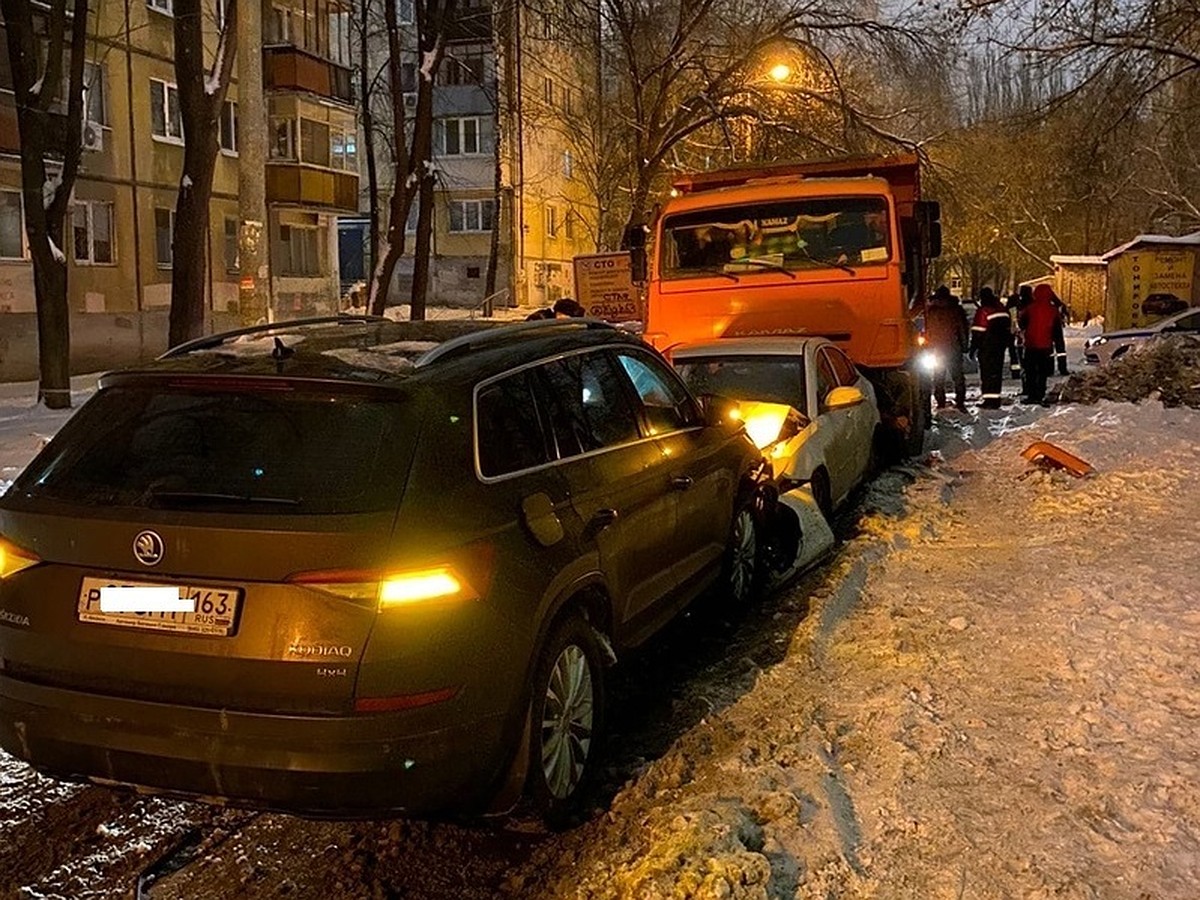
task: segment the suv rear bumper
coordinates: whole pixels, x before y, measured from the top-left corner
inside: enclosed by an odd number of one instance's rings
[[[340,717],[304,717],[235,712],[139,701],[37,685],[0,675],[0,747],[46,773],[61,778],[122,784],[151,791],[242,806],[329,817],[387,813],[420,814],[448,809],[474,811],[484,808],[507,756],[504,752],[502,717],[497,716],[413,734],[402,713]]]

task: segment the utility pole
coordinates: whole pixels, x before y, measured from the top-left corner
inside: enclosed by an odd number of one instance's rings
[[[265,179],[267,125],[263,81],[262,0],[241,0],[238,19],[238,132],[240,216],[239,243],[240,282],[239,287],[239,308],[242,325],[251,325],[270,319],[270,279],[267,244],[268,238]]]

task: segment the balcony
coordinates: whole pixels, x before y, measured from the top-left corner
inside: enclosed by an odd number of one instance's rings
[[[291,45],[264,46],[264,82],[267,89],[305,91],[350,105],[355,103],[352,71],[329,60]]]
[[[356,212],[358,208],[358,175],[353,173],[323,169],[292,162],[269,162],[266,169],[266,194],[268,203],[295,205],[339,212]]]
[[[17,111],[13,98],[9,95],[0,95],[0,154],[20,155],[22,149],[20,140]],[[38,112],[33,115],[44,117],[47,123],[47,151],[53,156],[61,156],[67,143],[67,117],[64,113],[52,112]]]

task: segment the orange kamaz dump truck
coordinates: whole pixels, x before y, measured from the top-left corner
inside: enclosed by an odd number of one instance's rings
[[[644,338],[668,354],[673,345],[729,336],[804,335],[828,337],[846,350],[876,387],[882,419],[892,435],[894,453],[920,453],[929,401],[916,368],[918,336],[914,319],[923,305],[928,260],[940,254],[941,234],[937,203],[920,199],[920,162],[914,153],[883,157],[855,158],[721,170],[688,176],[678,180],[654,227]]]

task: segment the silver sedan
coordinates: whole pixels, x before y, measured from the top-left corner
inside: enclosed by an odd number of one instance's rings
[[[1102,365],[1118,358],[1126,353],[1136,344],[1162,334],[1179,333],[1200,333],[1200,307],[1193,307],[1141,328],[1120,330],[1106,333],[1088,339],[1084,346],[1084,358],[1086,363],[1094,365]]]

